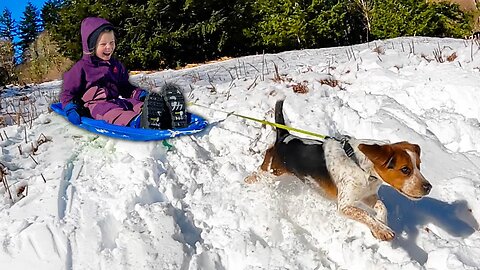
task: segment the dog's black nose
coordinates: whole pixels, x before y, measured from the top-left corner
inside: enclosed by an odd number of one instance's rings
[[[432,187],[433,186],[429,183],[427,182],[423,184],[422,187],[424,188],[425,194],[427,194],[431,191]]]

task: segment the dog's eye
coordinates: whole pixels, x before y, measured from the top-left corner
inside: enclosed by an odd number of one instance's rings
[[[406,175],[408,175],[412,172],[411,171],[408,167],[402,167],[401,170],[402,173]]]

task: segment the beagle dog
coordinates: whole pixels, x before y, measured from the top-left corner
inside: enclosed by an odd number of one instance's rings
[[[360,222],[368,226],[375,238],[382,240],[392,240],[396,234],[387,225],[387,209],[376,193],[384,181],[410,199],[419,199],[429,193],[432,187],[420,172],[420,149],[418,145],[407,142],[388,144],[376,141],[362,140],[346,137],[341,139],[327,138],[323,141],[302,138],[291,134],[286,129],[276,128],[276,141],[266,152],[263,162],[258,171],[246,178],[244,182],[251,183],[256,182],[260,176],[279,176],[285,174],[291,174],[303,181],[311,184],[326,197],[337,201],[337,210],[347,217]],[[276,102],[275,111],[275,122],[284,125],[283,108],[283,100]]]

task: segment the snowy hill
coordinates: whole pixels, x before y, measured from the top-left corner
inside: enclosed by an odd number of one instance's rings
[[[54,113],[44,112],[30,125],[11,125],[0,129],[2,136],[0,157],[14,201],[2,185],[0,189],[0,269],[346,269],[480,269],[479,225],[480,209],[480,46],[462,40],[423,38],[401,38],[347,47],[307,50],[244,57],[189,69],[134,76],[131,80],[144,86],[159,86],[166,81],[182,84],[189,100],[210,108],[191,106],[190,110],[208,119],[211,125],[202,133],[169,141],[176,149],[168,152],[161,142],[140,143],[117,140],[91,134],[75,127]],[[273,121],[273,106],[279,98],[285,98],[284,115],[290,126],[326,135],[346,134],[359,138],[418,143],[422,148],[422,172],[433,186],[432,192],[423,200],[411,201],[387,186],[382,186],[379,193],[388,209],[388,224],[397,232],[394,242],[381,242],[374,238],[366,226],[344,218],[337,213],[334,202],[328,201],[299,181],[283,176],[274,182],[244,183],[244,178],[257,169],[267,148],[275,138],[272,127],[222,113],[226,111]],[[60,89],[61,81],[41,84],[32,90],[55,96]],[[44,135],[48,138],[32,155],[32,143]],[[48,99],[39,98],[36,102],[41,111],[47,111]],[[17,196],[17,190],[28,185],[28,190]],[[5,94],[2,102],[12,99]]]

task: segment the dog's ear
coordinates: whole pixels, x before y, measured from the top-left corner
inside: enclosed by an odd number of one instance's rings
[[[421,149],[419,145],[410,143],[405,141],[401,142],[399,142],[392,145],[395,146],[400,146],[402,148],[407,149],[415,153],[416,153],[419,157],[421,153]]]
[[[383,166],[389,168],[394,167],[395,160],[394,159],[394,153],[393,148],[389,145],[381,145],[375,144],[371,145],[363,144],[359,144],[358,148],[362,153],[366,155],[368,159],[370,159],[375,165],[379,166]]]

